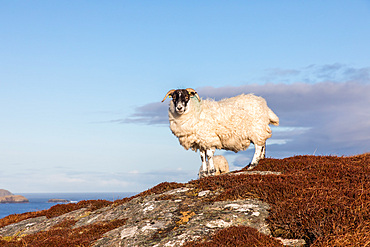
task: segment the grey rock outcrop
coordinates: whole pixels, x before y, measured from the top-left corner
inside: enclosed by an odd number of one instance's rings
[[[165,192],[137,197],[125,203],[117,205],[112,205],[93,211],[83,208],[48,220],[45,216],[29,219],[0,228],[0,237],[14,237],[20,232],[26,235],[48,230],[65,220],[72,220],[76,221],[72,228],[78,228],[101,222],[108,222],[124,218],[127,222],[122,226],[105,233],[103,237],[94,242],[92,246],[181,246],[186,242],[204,238],[204,236],[209,236],[221,229],[237,225],[248,226],[256,229],[263,234],[271,235],[266,219],[268,215],[269,205],[259,200],[250,198],[232,201],[217,201],[211,200],[221,192],[208,190],[200,191],[190,186],[186,186]],[[288,242],[282,239],[281,242],[289,246],[303,246],[302,242]]]
[[[208,203],[205,204],[203,199],[215,194],[210,191],[195,192],[188,188],[179,188],[159,195],[155,195],[144,198],[138,198],[133,200],[126,205],[122,205],[114,211],[110,211],[96,215],[90,215],[76,224],[77,225],[95,220],[108,219],[112,219],[118,217],[128,218],[126,225],[105,234],[104,237],[97,241],[94,246],[180,246],[186,242],[198,239],[203,236],[211,234],[220,229],[235,225],[243,225],[252,227],[257,229],[262,233],[269,235],[270,232],[264,218],[268,216],[268,211],[269,206],[265,203],[254,199]]]
[[[69,203],[70,201],[71,200],[63,199],[50,199],[46,202],[51,203]]]

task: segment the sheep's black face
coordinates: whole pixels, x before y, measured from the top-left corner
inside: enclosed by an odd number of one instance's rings
[[[190,99],[190,96],[188,91],[184,89],[180,89],[174,91],[171,96],[172,96],[175,109],[176,113],[180,114],[180,115],[186,112],[188,107],[188,103]]]

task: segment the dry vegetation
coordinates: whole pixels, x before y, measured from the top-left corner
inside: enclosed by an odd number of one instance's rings
[[[194,187],[198,190],[220,190],[220,194],[211,200],[217,201],[247,198],[257,198],[270,204],[271,208],[268,222],[274,237],[305,239],[308,246],[370,246],[370,154],[348,157],[320,156],[299,156],[283,159],[268,159],[262,160],[256,170],[282,171],[282,175],[226,175],[195,180],[185,184],[164,182],[134,197],[158,193],[185,186]],[[0,240],[0,245],[13,246],[40,246],[36,244],[45,243],[41,246],[84,246],[101,237],[103,233],[124,224],[124,221],[99,223],[89,227],[70,229],[74,222],[65,222],[49,231],[26,236],[17,240],[7,239]],[[187,243],[187,246],[218,246],[227,244],[227,246],[281,246],[277,241],[248,227],[239,226],[227,228],[196,242]],[[76,204],[67,204],[57,205],[47,210],[10,216],[0,219],[0,227],[29,218],[43,216],[50,218],[81,208],[87,208],[91,211],[107,206],[114,206],[130,201],[133,197],[112,202],[99,200],[95,201],[83,201]]]
[[[257,168],[258,170],[281,171],[283,175],[268,175],[264,176],[258,175],[240,175],[232,179],[228,176],[222,176],[193,181],[194,185],[203,189],[213,189],[222,188],[223,192],[214,200],[233,200],[248,197],[256,197],[270,204],[271,208],[268,221],[274,237],[305,239],[307,244],[311,246],[370,246],[370,154],[349,157],[315,156],[299,156],[280,160],[276,159],[264,159]]]
[[[101,222],[87,226],[75,228],[72,228],[76,221],[74,220],[66,220],[57,225],[53,227],[48,231],[43,231],[33,234],[24,236],[21,238],[14,239],[0,240],[0,246],[12,246],[16,247],[27,246],[60,247],[81,246],[90,246],[92,242],[100,238],[104,233],[114,229],[121,226],[125,224],[125,220],[116,220],[109,222]]]
[[[0,228],[26,219],[38,217],[42,216],[46,216],[48,218],[53,218],[81,208],[88,208],[91,212],[98,209],[112,204],[112,201],[100,200],[85,200],[77,203],[62,204],[58,204],[54,206],[49,209],[36,212],[29,212],[21,214],[16,214],[10,215],[1,219],[0,220]]]
[[[275,247],[279,247],[284,246],[271,237],[266,236],[258,232],[256,229],[244,226],[233,226],[219,231],[211,237],[211,239],[207,241],[203,241],[191,242],[187,243],[182,247],[218,247],[222,246],[235,247],[250,247],[254,246]]]

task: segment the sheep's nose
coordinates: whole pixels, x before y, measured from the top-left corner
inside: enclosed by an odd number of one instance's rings
[[[179,106],[178,105],[177,110],[179,110],[179,111],[183,109],[183,107],[181,106]]]

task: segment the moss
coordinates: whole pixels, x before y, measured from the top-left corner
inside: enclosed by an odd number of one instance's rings
[[[175,223],[178,225],[187,224],[185,223],[189,222],[190,218],[196,215],[194,212],[188,211],[183,211],[179,213],[183,214],[182,215],[182,217]]]
[[[5,236],[0,238],[2,239],[0,240],[4,241],[9,242],[13,240],[15,238],[12,236]]]

